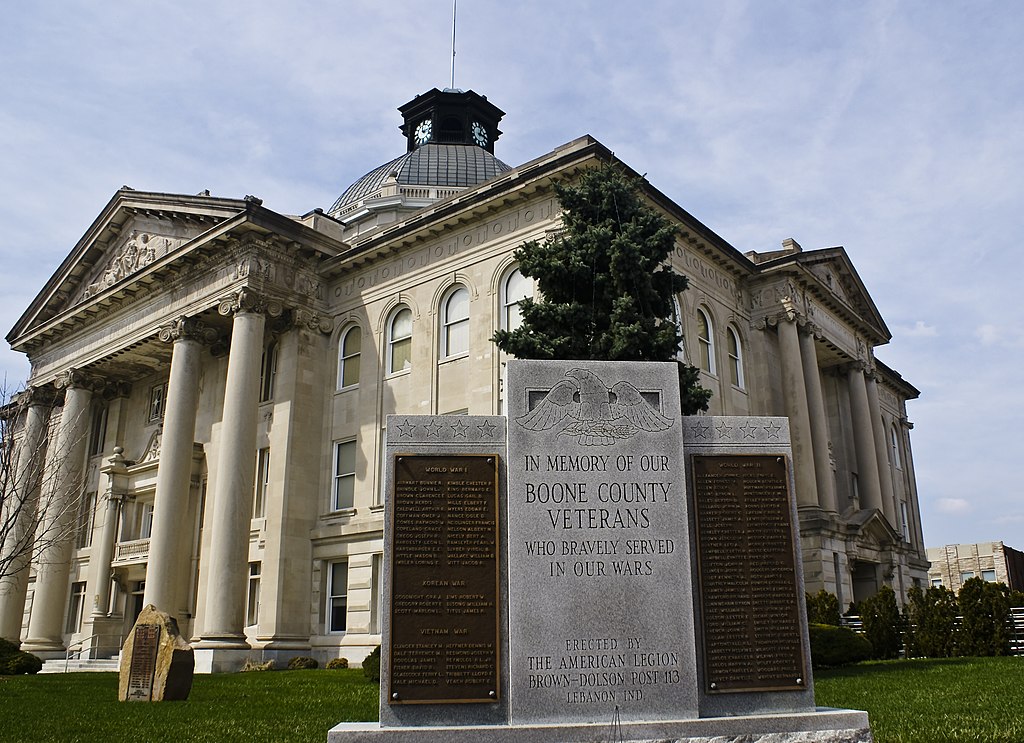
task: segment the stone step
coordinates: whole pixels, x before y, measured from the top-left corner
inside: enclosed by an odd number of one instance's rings
[[[109,658],[107,659],[72,659],[68,661],[61,659],[48,660],[44,662],[40,673],[88,672],[117,672],[119,668],[119,658]]]

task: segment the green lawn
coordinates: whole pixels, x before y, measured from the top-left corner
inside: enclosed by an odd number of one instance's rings
[[[279,743],[325,741],[328,728],[343,720],[374,720],[377,716],[378,685],[367,683],[359,669],[334,671],[318,670],[196,676],[189,701],[153,704],[117,702],[117,674],[79,674],[0,677],[0,743],[39,741],[133,743],[153,741],[207,742],[236,741]],[[818,705],[868,710],[876,743],[1021,743],[1024,739],[1024,657],[918,660],[866,664],[815,674],[816,696]]]
[[[328,729],[341,721],[377,720],[378,684],[367,682],[360,669],[265,672],[196,676],[188,702],[150,703],[117,701],[118,676],[114,673],[76,673],[10,677],[0,676],[0,742],[60,742],[146,743],[164,741],[188,743],[244,741],[273,743],[306,742],[325,743]]]
[[[868,710],[876,743],[1021,743],[1024,739],[1024,657],[986,658],[925,659],[869,663],[815,674],[816,701],[819,705]]]

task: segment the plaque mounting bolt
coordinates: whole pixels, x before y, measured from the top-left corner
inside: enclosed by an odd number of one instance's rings
[[[399,695],[397,692],[393,692],[391,696],[392,700],[397,700],[399,699]]]
[[[713,690],[717,689],[717,684],[713,682],[711,683],[710,684],[710,689]]]
[[[781,464],[783,463],[783,459],[782,457],[778,457],[776,461],[777,461],[777,463]]]
[[[496,698],[496,693],[493,689],[488,692],[488,697],[493,699]]]
[[[798,686],[802,686],[803,684],[803,680],[802,678],[798,678],[796,679],[796,683]]]

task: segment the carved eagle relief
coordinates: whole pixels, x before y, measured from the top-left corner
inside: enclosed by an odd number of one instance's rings
[[[655,432],[666,430],[672,425],[672,421],[653,408],[642,396],[639,390],[627,381],[623,380],[608,388],[599,377],[586,369],[570,369],[565,378],[554,386],[534,409],[516,419],[518,424],[530,431],[547,430],[568,421],[568,425],[558,434],[577,437],[581,446],[607,446],[632,436],[641,430]]]

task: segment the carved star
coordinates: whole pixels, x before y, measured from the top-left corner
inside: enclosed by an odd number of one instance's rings
[[[428,423],[424,425],[425,430],[428,437],[439,438],[439,434],[442,426],[435,418]]]
[[[709,434],[711,428],[710,425],[703,421],[702,421],[695,425],[695,434],[697,438],[702,439],[708,438]]]
[[[466,438],[468,429],[469,428],[463,421],[459,420],[451,425],[455,437]]]
[[[410,437],[412,433],[417,427],[415,424],[411,424],[406,418],[403,423],[399,424],[396,426],[401,436],[406,437]]]
[[[723,438],[727,436],[733,429],[733,427],[728,425],[724,422],[719,422],[715,427],[717,433],[719,437]]]
[[[764,428],[768,434],[768,439],[778,439],[782,427],[772,421],[768,425],[764,426]]]
[[[486,420],[477,427],[482,433],[485,438],[492,438],[497,427],[488,420]]]
[[[755,426],[752,426],[748,423],[743,423],[745,424],[738,429],[743,433],[743,437],[745,438],[754,439],[756,430],[759,427]]]

